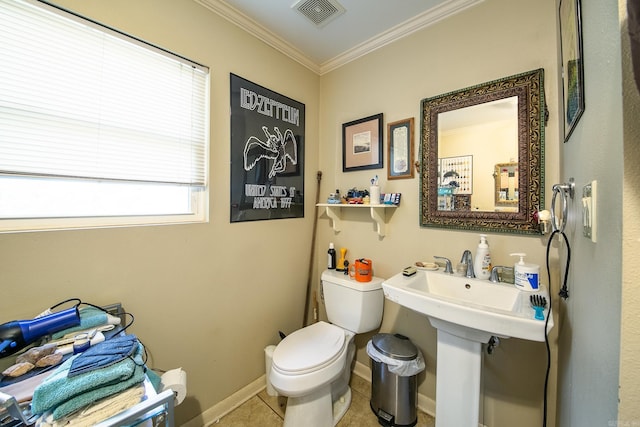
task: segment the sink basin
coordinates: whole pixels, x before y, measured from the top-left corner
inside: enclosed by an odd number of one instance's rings
[[[545,341],[545,321],[535,319],[535,313],[528,300],[533,293],[521,291],[511,284],[495,283],[486,280],[472,279],[456,276],[439,271],[428,271],[422,270],[410,277],[398,274],[383,282],[383,290],[386,298],[410,309],[427,316],[434,327],[445,330],[451,334],[476,341],[486,343],[492,335],[504,338],[512,337],[535,341]],[[549,302],[547,289],[542,286],[540,291],[534,293],[544,295]],[[553,326],[553,317],[548,322],[548,332]],[[549,310],[548,306],[544,313],[546,320]]]
[[[480,387],[482,360],[482,344],[488,342],[492,336],[507,338],[512,337],[535,341],[545,341],[545,321],[535,319],[535,312],[529,303],[532,293],[518,290],[514,285],[456,276],[439,271],[422,270],[407,278],[400,273],[381,283],[386,298],[410,309],[427,316],[430,322],[437,330],[436,403],[436,427],[462,426],[467,427],[478,427],[479,417]],[[535,293],[549,298],[546,287]],[[553,318],[548,318],[547,333],[553,326]],[[545,320],[549,314],[549,307],[544,312]]]

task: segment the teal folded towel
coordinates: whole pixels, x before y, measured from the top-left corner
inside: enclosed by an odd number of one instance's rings
[[[147,377],[157,393],[160,393],[162,390],[162,383],[161,376],[154,371],[153,372],[150,368],[146,372]]]
[[[72,332],[90,329],[107,324],[108,322],[107,313],[94,307],[84,307],[79,310],[80,318],[80,325],[62,330],[51,335],[53,339],[58,339],[63,337],[63,336]]]
[[[53,419],[58,420],[96,402],[101,399],[115,395],[142,383],[144,379],[144,367],[137,367],[133,376],[125,381],[92,390],[68,400],[53,409]]]
[[[43,381],[34,391],[31,409],[34,414],[42,414],[47,411],[52,411],[55,421],[97,400],[120,392],[144,381],[145,369],[142,357],[144,350],[140,343],[132,357],[127,357],[119,362],[72,377],[67,376],[73,362],[79,355],[73,356],[67,360],[54,371],[52,375]]]

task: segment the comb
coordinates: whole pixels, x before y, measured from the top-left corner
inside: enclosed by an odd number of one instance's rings
[[[530,295],[530,301],[531,305],[535,312],[535,319],[544,320],[544,310],[547,304],[546,296],[536,295]]]

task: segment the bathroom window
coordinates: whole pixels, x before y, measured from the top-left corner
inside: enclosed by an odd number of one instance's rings
[[[202,222],[208,219],[208,186],[207,177],[209,144],[208,117],[209,71],[206,67],[46,3],[33,0],[0,0],[0,56],[2,63],[0,70],[0,232],[108,226],[142,225],[187,222]]]

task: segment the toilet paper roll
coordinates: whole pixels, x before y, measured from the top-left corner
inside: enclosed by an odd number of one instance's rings
[[[369,190],[370,198],[370,204],[375,205],[377,205],[381,203],[380,199],[381,195],[381,191],[380,186],[376,185],[370,187],[370,192]]]
[[[170,389],[173,391],[176,397],[175,400],[175,406],[179,405],[185,399],[187,392],[187,376],[185,371],[181,368],[177,368],[166,372],[161,376],[162,390],[163,391]]]
[[[264,350],[265,354],[266,390],[268,395],[273,397],[278,396],[277,392],[273,387],[270,381],[270,373],[272,365],[272,361],[273,353],[276,347],[275,345],[268,345]]]

